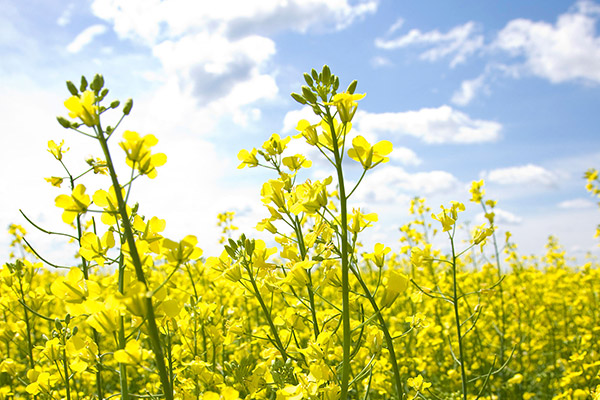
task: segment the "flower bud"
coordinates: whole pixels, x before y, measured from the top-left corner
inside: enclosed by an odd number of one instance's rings
[[[81,78],[80,91],[83,92],[87,89],[88,83],[85,77],[86,76],[82,76]]]
[[[60,124],[62,126],[65,128],[71,128],[71,122],[66,119],[66,118],[59,116],[58,115],[57,120]]]
[[[300,94],[296,93],[292,93],[291,96],[294,100],[303,105],[307,103],[306,101]]]
[[[312,78],[308,73],[304,73],[304,78],[308,86],[312,87],[314,86],[314,82]]]
[[[118,107],[120,105],[120,101],[118,100],[114,100],[112,103],[111,101],[110,108],[114,109]]]
[[[302,94],[304,98],[309,103],[316,103],[317,99],[316,95],[306,86],[302,86]]]
[[[353,80],[348,87],[346,91],[347,92],[350,94],[354,94],[355,90],[357,86],[357,80]]]
[[[123,109],[123,114],[128,116],[132,108],[133,104],[133,100],[131,98],[126,101],[124,106]]]
[[[102,75],[100,74],[96,74],[93,79],[89,87],[97,93],[103,88],[104,84],[104,79]]]
[[[75,85],[70,81],[66,81],[66,84],[69,91],[73,96],[77,96],[78,95],[78,91]]]
[[[328,85],[330,82],[331,76],[331,72],[329,67],[327,66],[329,65],[324,65],[322,71],[321,76],[321,80],[324,85]]]
[[[311,75],[312,77],[315,81],[318,80],[319,76],[316,70],[314,69],[315,68],[311,69]]]

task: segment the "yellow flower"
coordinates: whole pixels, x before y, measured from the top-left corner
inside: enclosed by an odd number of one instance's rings
[[[92,232],[84,233],[80,241],[81,246],[78,253],[87,260],[90,261],[95,261],[98,265],[103,266],[105,261],[106,255],[109,249],[115,246],[115,239],[112,231],[108,231],[100,238]]]
[[[458,217],[458,212],[461,212],[465,210],[465,206],[461,203],[453,201],[451,203],[451,209],[446,209],[443,205],[441,207],[443,211],[438,214],[432,214],[432,218],[438,221],[442,224],[444,232],[449,231],[452,229]]]
[[[55,159],[59,161],[62,160],[62,155],[70,149],[68,148],[67,148],[63,150],[62,147],[64,144],[64,140],[61,140],[60,144],[58,145],[52,140],[51,139],[48,143],[48,152],[50,152],[55,158]]]
[[[57,177],[51,177],[47,178],[43,178],[53,186],[61,188],[60,187],[63,181],[63,178]]]
[[[78,215],[86,212],[91,202],[89,195],[85,195],[85,185],[79,184],[73,190],[71,196],[65,195],[59,195],[55,200],[56,206],[64,209],[62,216],[63,221],[68,224],[71,224]]]
[[[269,140],[265,141],[262,147],[266,150],[269,155],[278,155],[282,153],[291,139],[290,137],[286,137],[282,140],[277,133],[274,133]]]
[[[94,92],[89,90],[84,92],[79,96],[72,96],[64,102],[65,107],[70,111],[68,115],[72,118],[80,118],[86,126],[92,127],[98,124],[99,120],[98,111],[98,107],[94,104],[96,99]]]
[[[93,200],[96,205],[103,208],[104,210],[101,217],[102,222],[107,225],[115,225],[121,218],[119,211],[117,198],[115,190],[113,186],[111,186],[108,192],[101,190],[96,191],[93,196]],[[132,210],[127,205],[126,210],[129,216]],[[125,190],[121,188],[121,196],[125,198]]]
[[[138,340],[129,340],[124,349],[121,349],[114,352],[114,359],[118,362],[124,364],[137,365],[142,364],[144,360],[148,357],[147,351],[142,348]]]
[[[374,253],[365,253],[364,256],[365,259],[372,260],[378,268],[382,268],[384,264],[385,255],[391,251],[390,247],[385,247],[382,243],[377,243],[374,248]]]
[[[368,227],[371,226],[371,222],[375,222],[378,221],[378,217],[376,213],[363,214],[359,208],[357,209],[353,209],[353,213],[350,217],[349,229],[351,232],[356,234],[362,231]]]
[[[154,146],[158,143],[158,139],[154,135],[148,134],[142,138],[137,132],[129,131],[125,131],[123,135],[125,141],[118,143],[126,154],[126,161],[129,166],[133,168],[137,168],[141,175],[147,175],[151,180],[157,176],[156,167],[164,165],[168,159],[164,153],[151,154],[150,148]]]
[[[469,201],[478,203],[482,200],[484,193],[485,195],[485,190],[483,189],[484,183],[483,179],[479,181],[473,181],[471,185],[470,192],[472,194],[472,198]]]
[[[372,147],[363,136],[356,136],[352,142],[353,147],[347,151],[350,158],[361,163],[366,170],[371,169],[383,162],[388,162],[390,158],[384,157],[392,152],[393,148],[392,143],[386,140],[380,141]]]
[[[400,293],[405,291],[407,289],[409,280],[406,275],[394,269],[390,269],[388,272],[387,281],[384,286],[383,298],[381,304],[381,308],[388,307],[392,305]]]
[[[305,138],[306,142],[310,145],[315,145],[319,142],[319,138],[315,128],[320,124],[311,125],[307,120],[303,119],[298,122],[296,129],[301,133],[293,137],[298,138],[302,136]]]
[[[309,168],[312,166],[312,162],[310,160],[306,159],[304,155],[298,154],[293,156],[285,157],[282,159],[282,163],[292,171],[297,171],[301,168]]]
[[[331,102],[324,104],[331,105],[335,105],[338,111],[340,119],[344,124],[352,120],[357,108],[357,101],[360,100],[366,96],[366,94],[351,94],[347,92],[339,93],[334,95]]]
[[[431,383],[424,381],[424,379],[420,373],[418,376],[413,378],[409,378],[407,382],[410,387],[417,391],[422,391],[430,387],[431,387]]]
[[[517,373],[506,382],[509,384],[518,384],[522,382],[524,378],[522,374],[518,373]]]
[[[171,264],[179,265],[191,260],[198,259],[202,254],[202,250],[195,246],[198,242],[196,237],[192,235],[188,235],[179,242],[175,242],[168,239],[164,239],[163,246],[166,250],[165,255]]]
[[[237,157],[241,162],[237,168],[241,169],[247,166],[251,168],[254,167],[258,166],[259,162],[256,156],[257,152],[257,151],[254,147],[251,152],[246,151],[248,150],[243,149],[238,153]]]

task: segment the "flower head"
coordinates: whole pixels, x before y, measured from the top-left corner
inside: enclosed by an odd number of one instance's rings
[[[98,106],[94,105],[96,100],[94,91],[84,91],[80,96],[72,96],[64,102],[65,107],[70,111],[68,115],[72,118],[80,118],[86,126],[92,127],[99,123]]]

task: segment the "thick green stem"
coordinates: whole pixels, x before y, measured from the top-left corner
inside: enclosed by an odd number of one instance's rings
[[[66,392],[66,400],[71,400],[70,383],[68,367],[68,364],[66,350],[63,349],[63,357],[64,355],[63,363],[64,377]]]
[[[106,139],[100,125],[97,128],[97,138],[101,145],[108,167],[118,204],[125,237],[128,244],[130,254],[138,281],[143,283],[148,288],[135,242],[131,225],[124,200],[121,191],[121,187],[118,181],[117,177],[108,147]],[[145,295],[145,304],[147,315],[148,331],[152,346],[152,349],[155,355],[155,360],[166,400],[173,400],[173,392],[166,367],[158,329],[156,323],[153,305],[151,296]]]
[[[467,380],[464,363],[465,363],[461,330],[461,322],[459,314],[458,293],[458,289],[456,273],[456,262],[457,258],[455,253],[455,249],[453,237],[450,236],[452,251],[452,263],[453,285],[453,297],[452,302],[453,306],[456,326],[459,351],[459,362],[461,369],[461,381],[462,385],[463,399],[467,400]]]
[[[327,107],[326,112],[327,122],[329,125],[332,138],[334,158],[338,181],[338,188],[340,200],[341,224],[340,228],[341,244],[342,282],[342,323],[343,345],[343,354],[341,383],[340,399],[347,399],[350,373],[351,332],[350,321],[350,312],[349,293],[350,289],[349,280],[348,239],[347,202],[342,164],[343,156],[338,146],[338,141],[333,119]]]

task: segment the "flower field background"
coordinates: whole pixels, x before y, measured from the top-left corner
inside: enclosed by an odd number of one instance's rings
[[[216,399],[600,399],[599,309],[600,277],[597,259],[576,263],[565,254],[556,238],[549,236],[546,253],[537,257],[520,255],[509,234],[497,237],[493,199],[486,198],[483,180],[472,183],[470,205],[453,202],[435,213],[422,197],[413,199],[410,211],[415,220],[400,227],[400,241],[366,248],[360,243],[381,216],[352,207],[352,194],[373,168],[386,161],[394,145],[385,140],[372,144],[360,135],[348,140],[354,115],[364,94],[356,94],[356,80],[340,89],[340,80],[327,66],[304,75],[306,86],[291,96],[299,103],[311,106],[322,122],[298,121],[296,137],[271,136],[258,148],[239,151],[240,167],[270,168],[273,177],[257,189],[271,217],[257,222],[257,229],[272,234],[270,243],[253,238],[252,232],[238,233],[233,212],[217,216],[222,232],[223,253],[204,256],[194,235],[176,241],[161,236],[167,222],[144,212],[144,205],[127,202],[137,180],[155,178],[168,157],[152,149],[159,141],[154,135],[119,130],[120,123],[132,110],[133,102],[109,101],[102,75],[67,86],[71,96],[64,102],[70,117],[57,117],[62,127],[87,136],[104,157],[87,159],[84,170],[71,171],[62,160],[68,144],[49,142],[48,151],[57,161],[58,172],[45,180],[63,191],[54,201],[65,227],[41,227],[24,213],[33,228],[78,244],[79,250],[71,266],[52,265],[28,242],[24,227],[11,225],[14,253],[0,271],[0,399]],[[285,152],[290,140],[304,140],[332,165],[330,174],[317,181],[301,181],[301,171],[313,165],[304,155]],[[471,230],[459,218],[467,206],[484,210],[487,223]],[[356,184],[344,177],[346,162],[360,163],[364,171]],[[584,174],[592,196],[600,197],[598,171],[591,169]],[[94,191],[84,185],[90,174],[104,175],[105,186]],[[118,177],[112,160],[123,156],[131,171]],[[431,245],[435,237],[447,238],[451,251],[444,252]],[[122,153],[110,153],[108,140],[118,141]]]

